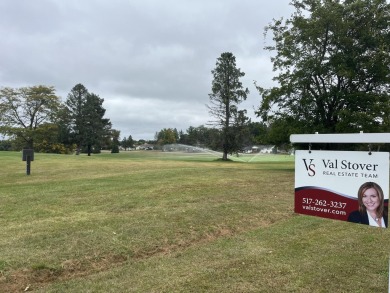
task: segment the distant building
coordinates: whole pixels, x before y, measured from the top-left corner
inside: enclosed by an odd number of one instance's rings
[[[256,146],[248,146],[243,148],[242,152],[245,153],[261,153],[265,154],[276,153],[276,149],[274,145],[260,145]]]
[[[154,145],[145,143],[136,147],[136,150],[152,150],[154,149]]]

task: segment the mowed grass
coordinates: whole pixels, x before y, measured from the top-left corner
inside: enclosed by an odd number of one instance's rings
[[[37,154],[31,168],[31,175],[27,176],[20,152],[0,152],[0,292],[165,292],[387,292],[390,239],[388,230],[315,217],[294,214],[294,157],[280,155],[244,156],[233,162],[220,162],[214,155],[165,153],[152,151],[108,153],[89,156]]]

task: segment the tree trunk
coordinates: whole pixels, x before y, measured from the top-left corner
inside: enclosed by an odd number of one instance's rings
[[[224,149],[223,156],[222,160],[227,161],[228,157],[227,151],[225,150]]]

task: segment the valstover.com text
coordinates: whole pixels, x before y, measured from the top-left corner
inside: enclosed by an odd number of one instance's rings
[[[310,206],[303,206],[303,209],[308,210],[319,212],[330,214],[339,215],[346,215],[346,212],[341,210],[335,210],[327,208],[318,207],[309,205]]]

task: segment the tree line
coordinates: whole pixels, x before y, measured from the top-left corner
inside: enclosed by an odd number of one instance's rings
[[[59,153],[65,154],[70,153],[98,153],[103,149],[110,150],[115,153],[121,148],[125,150],[132,149],[139,145],[147,143],[153,144],[155,149],[161,148],[165,144],[178,143],[215,149],[220,149],[222,134],[219,129],[203,126],[195,127],[191,126],[185,131],[169,128],[156,132],[155,139],[150,141],[143,140],[135,141],[131,135],[120,138],[120,131],[113,128],[110,119],[105,117],[105,110],[103,106],[104,99],[91,92],[82,84],[77,84],[72,88],[64,102],[55,93],[54,87],[40,85],[36,86],[17,88],[11,88],[7,87],[0,89],[0,109],[1,117],[0,132],[8,137],[0,142],[0,150],[20,150],[24,148],[33,148],[36,152]],[[248,136],[246,142],[251,143],[258,141],[258,123],[254,123],[247,129]]]
[[[106,111],[103,106],[104,99],[95,94],[88,91],[84,85],[78,84],[72,88],[64,104],[55,93],[54,87],[40,85],[36,86],[17,88],[4,87],[0,91],[0,131],[9,138],[7,142],[12,149],[33,148],[38,152],[69,153],[76,151],[77,155],[83,151],[89,155],[93,152],[99,152],[103,148],[111,147],[113,139],[119,133],[112,126],[110,119],[104,117]]]
[[[159,149],[168,144],[180,144],[212,149],[223,152],[223,148],[224,140],[223,136],[224,134],[222,130],[216,127],[208,127],[204,125],[201,125],[196,127],[190,126],[184,133],[181,129],[179,132],[176,128],[165,128],[156,133],[154,143],[157,149]],[[273,144],[272,140],[270,140],[267,126],[263,123],[259,122],[252,122],[250,121],[243,126],[240,133],[236,133],[238,139],[237,148],[230,151],[227,153],[241,152],[244,146],[265,145]],[[288,144],[281,144],[280,147],[288,148]]]

